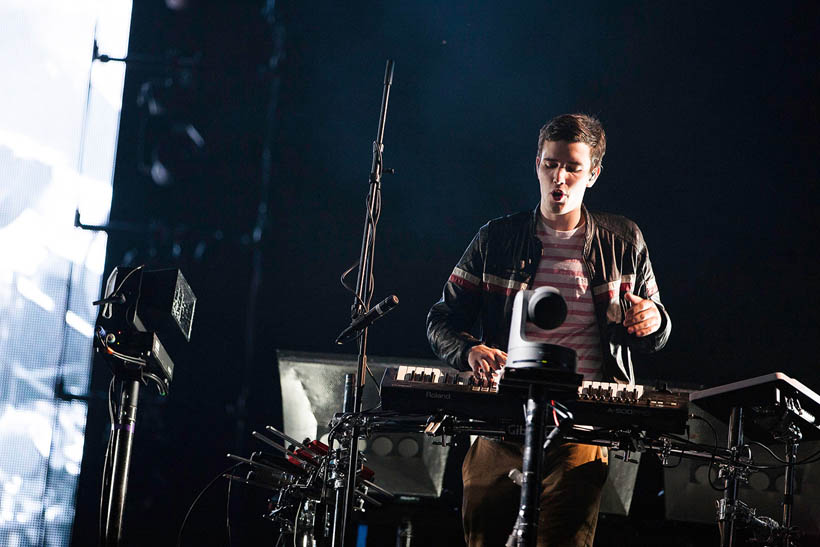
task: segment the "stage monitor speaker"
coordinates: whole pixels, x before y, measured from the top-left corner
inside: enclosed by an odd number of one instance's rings
[[[277,351],[283,406],[284,433],[299,440],[309,438],[327,441],[328,425],[334,414],[342,410],[344,387],[344,375],[356,373],[357,357],[353,355],[323,354],[286,351]],[[375,470],[375,482],[398,496],[400,501],[412,501],[423,498],[437,498],[441,496],[449,448],[433,445],[434,439],[421,433],[377,433],[359,442],[366,459],[365,465]],[[368,364],[377,381],[381,381],[385,368],[411,364],[407,359],[368,357]],[[379,396],[373,381],[368,377],[364,391],[362,409],[374,409],[379,403]],[[418,366],[440,366],[441,362],[413,359],[412,364]]]

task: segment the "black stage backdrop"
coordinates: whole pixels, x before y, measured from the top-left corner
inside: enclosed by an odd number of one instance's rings
[[[664,352],[640,361],[638,377],[713,385],[780,370],[820,391],[817,369],[818,310],[817,67],[818,7],[812,2],[755,7],[750,3],[618,2],[510,2],[276,2],[274,24],[265,15],[264,2],[167,2],[151,2],[135,2],[114,186],[112,221],[132,221],[139,231],[111,233],[106,270],[125,263],[180,267],[199,298],[192,339],[187,348],[175,348],[176,375],[167,398],[145,392],[141,401],[125,526],[126,545],[172,545],[185,512],[200,487],[228,465],[225,452],[250,453],[250,429],[282,422],[274,350],[341,351],[332,340],[348,323],[351,297],[339,284],[339,275],[358,258],[366,192],[386,58],[395,59],[396,69],[385,135],[385,164],[398,172],[384,177],[382,216],[377,235],[375,299],[397,293],[402,305],[370,330],[370,355],[432,357],[425,338],[425,314],[472,235],[488,219],[535,206],[540,195],[533,171],[538,129],[550,116],[579,110],[600,116],[609,135],[603,175],[586,197],[589,208],[628,215],[644,229],[663,299],[673,317],[673,337]],[[96,534],[100,471],[108,424],[104,399],[91,401],[73,544],[92,545]],[[225,483],[219,482],[194,510],[183,544],[225,545]],[[274,533],[259,519],[264,499],[235,487],[232,502],[234,545],[264,544]],[[161,187],[139,170],[154,149],[173,152],[167,163],[175,180]],[[198,152],[168,128],[194,125],[206,143]],[[110,374],[103,363],[95,364],[93,394],[105,393]],[[164,103],[168,116],[149,118],[139,96]],[[266,215],[259,225],[259,202],[266,195],[264,173],[270,177]],[[262,160],[266,140],[272,152],[268,166]]]

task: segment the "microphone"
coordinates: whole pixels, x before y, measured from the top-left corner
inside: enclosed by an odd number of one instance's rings
[[[360,331],[366,328],[375,321],[390,311],[398,305],[399,301],[398,297],[394,295],[390,295],[371,309],[365,314],[354,320],[336,339],[336,344],[340,345],[356,337]]]

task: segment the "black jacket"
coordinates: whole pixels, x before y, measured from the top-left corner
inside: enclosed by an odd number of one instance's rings
[[[445,285],[441,300],[432,307],[427,318],[427,335],[434,352],[443,360],[460,370],[469,370],[467,355],[471,347],[481,343],[506,351],[514,297],[518,291],[530,288],[542,253],[542,245],[536,234],[539,211],[537,207],[533,212],[522,212],[492,220],[481,228],[459,261]],[[622,216],[590,212],[583,208],[586,228],[583,254],[593,296],[603,355],[602,372],[606,381],[635,382],[631,351],[649,353],[661,349],[667,341],[671,330],[671,320],[661,302],[644,239],[636,224]],[[624,297],[627,291],[643,298],[652,298],[663,317],[660,329],[651,335],[641,338],[628,334],[622,323],[626,306]],[[471,333],[477,322],[480,329],[477,337]]]

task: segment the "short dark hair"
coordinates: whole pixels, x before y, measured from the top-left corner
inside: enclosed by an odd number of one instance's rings
[[[606,137],[602,124],[596,117],[585,114],[564,114],[554,118],[544,125],[539,132],[538,147],[538,154],[540,155],[545,141],[553,141],[580,142],[589,145],[591,150],[591,169],[597,168],[601,163],[606,150]]]

